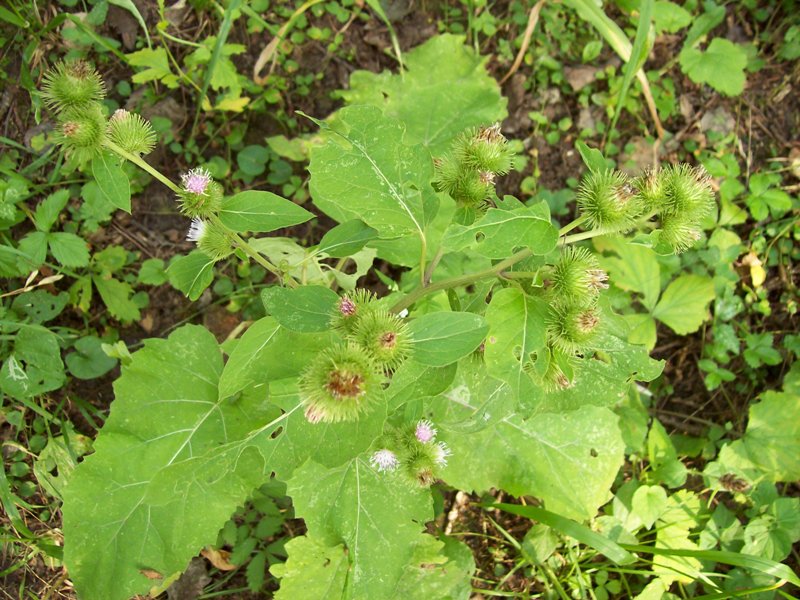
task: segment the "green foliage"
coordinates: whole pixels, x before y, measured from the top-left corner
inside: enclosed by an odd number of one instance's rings
[[[538,521],[521,542],[494,520],[493,556],[517,552],[513,569],[496,562],[497,592],[515,573],[547,595],[652,598],[721,594],[796,580],[781,564],[799,537],[798,502],[773,485],[798,479],[797,339],[751,317],[796,312],[797,294],[787,285],[777,306],[767,272],[791,273],[797,229],[780,160],[744,176],[734,156],[738,136],[699,129],[708,139],[679,136],[669,153],[698,158],[708,170],[679,164],[628,176],[614,166],[634,163],[614,126],[623,106],[636,116],[651,93],[640,70],[655,35],[689,29],[678,63],[691,80],[734,96],[743,92],[745,69],[759,68],[754,48],[706,37],[725,17],[726,7],[665,2],[620,2],[620,27],[591,2],[567,1],[627,63],[621,71],[606,61],[603,45],[562,9],[546,4],[536,16],[521,2],[511,2],[506,16],[484,3],[444,7],[440,28],[469,35],[444,34],[402,54],[387,8],[368,3],[388,26],[401,73],[356,71],[342,97],[347,105],[324,121],[311,118],[321,131],[296,139],[295,96],[307,95],[315,78],[301,72],[292,51],[310,38],[337,62],[345,30],[367,16],[334,3],[292,6],[231,2],[217,12],[194,6],[201,23],[222,19],[219,29],[177,52],[173,10],[159,5],[159,28],[127,56],[99,28],[109,4],[101,0],[63,31],[77,57],[91,48],[103,72],[114,72],[112,55],[127,61],[141,90],[119,80],[108,100],[97,72],[65,61],[44,77],[34,110],[45,104],[56,114],[56,132],[30,142],[46,166],[59,153],[46,149],[52,140],[66,151],[65,184],[36,205],[59,177],[32,179],[17,154],[0,158],[0,273],[27,280],[2,298],[0,389],[10,402],[0,415],[37,460],[17,451],[0,483],[0,499],[16,530],[46,547],[22,522],[15,507],[35,493],[34,477],[53,498],[64,498],[64,561],[80,597],[111,599],[164,591],[200,550],[242,568],[250,591],[264,594],[268,571],[281,581],[276,598],[468,598],[473,592],[474,560],[443,524],[452,493],[469,492],[533,497],[540,505],[513,510]],[[658,321],[671,345],[704,326],[696,353],[708,387],[745,396],[776,373],[789,372],[782,392],[765,392],[750,408],[747,427],[737,418],[692,437],[673,433],[658,420],[676,373],[657,381],[665,363],[650,358]],[[144,258],[117,245],[100,250],[104,232],[87,238],[150,183],[166,185],[198,248],[183,256]],[[243,323],[221,344],[205,327],[158,321],[156,332],[173,331],[166,340],[148,339],[132,353],[109,322],[154,327],[144,287],[168,283],[204,307],[221,303]],[[65,396],[96,426],[103,416],[64,385],[106,374],[121,361],[113,408],[93,447],[70,424],[42,418]],[[476,50],[499,30],[494,67],[508,68],[533,15],[547,27],[528,32],[509,87],[517,111],[502,131],[519,136],[528,127],[518,98],[542,91],[528,140],[506,140],[500,129],[507,102]],[[538,187],[548,154],[531,142],[543,134],[552,146],[575,138],[588,172],[580,181],[576,170],[563,191]],[[228,41],[234,21],[238,36],[270,34],[272,63],[263,86],[238,73],[236,56],[251,46]],[[114,107],[138,101],[158,106],[166,93],[197,99],[191,131],[177,131],[181,119],[155,117],[152,123]],[[659,112],[671,132],[679,115],[673,78],[649,73]],[[198,164],[174,182],[143,158],[159,136],[178,170]],[[583,92],[569,87],[557,48],[596,71]],[[499,198],[494,188],[511,169],[525,170],[520,193]],[[68,306],[92,325],[76,330],[51,323]],[[598,123],[576,127],[560,107],[574,102]],[[255,125],[268,111],[285,134],[268,137]],[[711,493],[687,491],[688,477],[702,472]],[[308,532],[285,543],[294,518],[303,519]],[[133,3],[113,1],[140,23],[145,23]],[[69,294],[34,289],[56,284],[67,277]],[[614,118],[610,126],[590,114],[597,105]],[[602,153],[581,141],[603,134]],[[634,568],[611,569],[597,553]],[[20,15],[2,9],[0,20],[14,24]],[[778,55],[791,54],[791,27]],[[716,563],[732,566],[718,584]],[[578,218],[565,225],[554,220],[574,211]],[[637,72],[643,88],[628,88]]]
[[[349,90],[340,93],[349,105],[369,104],[379,107],[387,117],[398,119],[405,124],[408,144],[420,144],[436,157],[445,152],[453,139],[467,128],[481,126],[502,120],[506,114],[506,100],[500,96],[499,86],[485,71],[485,59],[478,56],[465,45],[463,36],[441,35],[433,38],[404,55],[407,71],[402,76],[384,72],[379,75],[359,70],[351,76]],[[448,102],[440,101],[446,97]]]
[[[680,54],[680,62],[682,70],[695,82],[701,84],[707,84],[723,94],[730,96],[740,95],[744,88],[747,59],[745,51],[739,46],[723,38],[714,38],[704,52],[695,48],[685,47]]]
[[[249,190],[227,198],[222,203],[219,216],[223,224],[235,231],[268,232],[305,222],[313,217],[311,213],[291,202],[269,192]]]
[[[390,238],[410,234],[424,238],[427,224],[431,221],[437,209],[438,201],[431,186],[432,166],[421,147],[408,146],[403,143],[404,128],[401,122],[388,118],[377,108],[364,106],[341,109],[331,123],[323,128],[326,135],[325,145],[312,149],[309,170],[312,176],[311,191],[315,204],[328,215],[341,222],[357,218],[376,230],[381,238]]]

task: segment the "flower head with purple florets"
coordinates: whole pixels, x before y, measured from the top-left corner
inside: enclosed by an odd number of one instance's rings
[[[399,465],[399,461],[395,453],[387,449],[381,449],[373,454],[370,460],[370,464],[380,472],[394,471]]]
[[[199,167],[189,171],[181,176],[181,180],[184,190],[191,193],[201,195],[205,194],[209,185],[212,181],[211,175],[209,171],[201,167]]]
[[[428,443],[434,440],[437,433],[437,431],[429,420],[420,420],[417,424],[415,430],[415,436],[418,441],[422,443]]]

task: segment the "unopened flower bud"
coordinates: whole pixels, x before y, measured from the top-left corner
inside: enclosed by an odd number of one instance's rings
[[[195,218],[193,218],[186,240],[195,242],[200,250],[210,258],[216,261],[222,260],[232,254],[234,250],[234,245],[232,240],[228,231],[210,222]]]
[[[320,353],[302,375],[299,384],[302,402],[306,407],[306,417],[315,422],[335,422],[356,420],[360,414],[367,411],[370,405],[381,392],[382,377],[367,353],[355,344],[349,344],[332,348]]]
[[[623,231],[630,229],[642,211],[642,203],[634,186],[629,184],[625,175],[617,171],[607,170],[603,172],[591,172],[584,176],[578,191],[577,200],[580,211],[590,228]]]
[[[513,160],[513,152],[509,149],[507,139],[502,135],[499,123],[488,127],[482,128],[457,140],[455,148],[457,156],[459,156],[464,164],[471,166],[480,171],[503,175],[511,169]]]
[[[108,121],[107,132],[108,138],[127,152],[137,155],[146,155],[155,147],[156,135],[150,123],[139,115],[123,109],[117,109]]]
[[[562,253],[558,261],[544,277],[545,284],[549,287],[550,293],[554,301],[579,306],[589,306],[595,303],[600,290],[608,287],[607,282],[608,276],[599,266],[597,258],[587,248],[572,246],[568,246]]]
[[[593,308],[554,306],[551,309],[547,327],[548,339],[554,347],[568,354],[579,354],[588,349],[597,331],[600,321],[598,312]]]
[[[64,148],[67,155],[73,157],[79,162],[85,162],[101,153],[105,134],[106,120],[100,104],[91,103],[79,108],[66,108],[59,117],[60,129],[58,136],[58,141]]]
[[[353,334],[364,317],[375,310],[374,304],[375,298],[373,293],[364,289],[360,289],[348,293],[339,300],[332,316],[331,323],[332,327],[346,334]]]
[[[702,236],[701,232],[696,223],[687,221],[685,217],[681,215],[663,215],[661,221],[661,228],[658,234],[658,241],[672,247],[674,252],[679,253],[683,252],[693,246]]]
[[[52,110],[59,112],[72,108],[81,108],[101,100],[105,95],[105,90],[101,77],[87,62],[80,61],[60,62],[47,72],[44,77],[41,94],[46,103]]]
[[[683,216],[697,223],[701,219],[710,213],[714,205],[714,195],[710,185],[710,178],[707,172],[701,167],[692,167],[685,164],[669,166],[662,171],[665,200],[662,214],[673,216]]]
[[[356,324],[353,339],[366,350],[377,364],[387,370],[394,370],[407,359],[411,350],[411,338],[407,324],[395,315],[383,310],[376,310],[363,315]]]

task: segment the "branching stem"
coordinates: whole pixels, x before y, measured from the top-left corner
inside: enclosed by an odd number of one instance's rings
[[[210,215],[209,220],[229,234],[235,245],[239,248],[253,260],[282,281],[285,279],[279,269],[257,251],[237,233],[225,225],[217,215]],[[149,174],[177,194],[181,193],[180,187],[159,171],[150,165],[138,155],[128,152],[107,138],[103,143],[105,147],[125,159],[131,162]],[[287,285],[295,288],[297,284],[292,278],[286,278]]]
[[[514,254],[510,257],[483,271],[450,278],[416,288],[392,306],[391,312],[397,313],[411,306],[421,298],[431,293],[452,288],[469,285],[481,280],[501,276],[504,271],[519,262],[533,255],[531,249],[524,249]],[[615,232],[609,230],[597,229],[570,235],[562,235],[581,224],[582,219],[578,218],[560,230],[561,237],[559,244],[564,245]],[[654,215],[649,213],[640,219],[640,223],[644,223]],[[434,261],[438,262],[441,257],[437,256]]]

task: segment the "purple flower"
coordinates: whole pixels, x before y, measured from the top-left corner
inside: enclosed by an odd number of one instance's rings
[[[381,472],[394,471],[399,465],[399,461],[396,455],[391,451],[387,449],[381,449],[373,454],[370,460],[370,464],[379,471]]]
[[[415,435],[417,440],[422,443],[426,443],[430,442],[435,438],[437,431],[429,420],[422,420],[418,422],[415,431]]]
[[[339,303],[339,309],[341,314],[345,316],[350,316],[354,315],[357,309],[356,305],[351,299],[347,297],[343,297]]]
[[[183,186],[186,191],[195,194],[204,195],[212,179],[209,171],[201,167],[198,167],[180,176]]]

